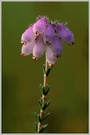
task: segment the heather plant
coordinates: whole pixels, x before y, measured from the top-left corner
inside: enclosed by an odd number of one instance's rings
[[[48,93],[50,89],[50,87],[47,83],[47,79],[49,75],[51,70],[55,64],[59,57],[60,57],[63,50],[63,48],[62,41],[66,42],[69,45],[73,45],[74,43],[74,36],[72,32],[68,28],[65,23],[61,23],[58,21],[53,21],[49,20],[49,18],[45,16],[38,16],[36,22],[28,27],[22,35],[21,38],[21,45],[22,43],[21,54],[23,56],[27,56],[31,54],[32,54],[32,58],[37,61],[44,53],[45,51],[45,63],[43,66],[43,74],[44,72],[43,80],[43,84],[41,84],[39,85],[41,93],[41,97],[38,102],[39,103],[40,111],[38,114],[35,111],[34,114],[36,118],[36,121],[34,125],[34,128],[37,133],[41,133],[45,130],[48,125],[49,124],[43,124],[43,121],[51,114],[45,112],[46,108],[49,106],[50,102],[50,100],[47,101],[46,98]]]

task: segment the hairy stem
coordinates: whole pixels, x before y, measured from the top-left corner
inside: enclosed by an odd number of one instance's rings
[[[44,83],[43,81],[44,90],[46,88],[47,80],[47,78],[46,73],[45,73],[44,74]],[[44,106],[46,100],[46,96],[42,94],[42,106]],[[42,119],[44,114],[44,110],[42,108],[40,111],[40,119]],[[39,134],[42,124],[40,121],[38,124],[38,132]],[[45,68],[45,72],[46,72],[47,72],[48,68],[48,63],[46,59]]]
[[[44,74],[44,85],[43,83],[44,87],[45,89],[46,87],[47,77],[45,73]],[[46,64],[45,69],[46,73],[48,69],[48,63],[46,59]]]

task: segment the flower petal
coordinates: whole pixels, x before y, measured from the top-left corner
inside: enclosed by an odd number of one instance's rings
[[[60,55],[62,53],[63,47],[59,37],[58,37],[55,35],[51,44],[50,45],[52,51],[54,55]]]
[[[44,32],[46,28],[47,21],[46,18],[42,18],[40,19],[35,23],[33,27],[33,31],[34,35],[39,36],[38,34],[40,34],[44,33]]]
[[[44,42],[43,44],[43,39],[41,38],[39,38],[36,43],[33,49],[33,55],[35,59],[35,57],[39,58],[43,55],[45,47]]]
[[[55,58],[50,46],[49,44],[47,47],[46,56],[46,60],[47,60],[49,64],[54,65],[57,60],[57,58]]]
[[[24,44],[21,49],[21,54],[22,56],[26,56],[31,54],[35,44],[35,41],[31,42],[28,42],[26,46]]]
[[[35,40],[36,37],[33,33],[33,25],[31,26],[27,29],[26,30],[22,35],[21,38],[21,43],[22,43],[26,42],[27,45],[27,42],[31,42],[31,41]]]
[[[72,32],[70,32],[72,31],[68,29],[64,24],[60,24],[56,29],[56,33],[59,35],[62,40],[69,44],[73,44],[74,42],[74,36]]]
[[[49,24],[46,29],[43,35],[43,39],[45,44],[50,44],[51,43],[53,38],[55,34],[54,26],[50,24]]]

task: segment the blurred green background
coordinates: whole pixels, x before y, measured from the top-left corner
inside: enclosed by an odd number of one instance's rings
[[[39,88],[39,84],[43,82],[43,77],[42,66],[44,63],[44,55],[37,61],[32,60],[32,56],[24,57],[20,56],[21,50],[21,46],[20,42],[21,38],[21,35],[26,29],[29,25],[35,22],[35,18],[39,15],[46,15],[52,20],[58,20],[61,22],[68,22],[68,28],[72,30],[75,36],[75,43],[73,46],[69,46],[65,43],[63,43],[64,50],[61,57],[56,63],[52,70],[48,79],[48,83],[51,87],[51,88],[46,100],[51,99],[51,105],[47,108],[46,112],[50,112],[51,114],[47,120],[45,120],[45,123],[48,123],[48,127],[45,132],[48,133],[88,133],[88,2],[2,2],[2,133],[34,133],[33,125],[36,120],[34,116],[34,111],[39,112],[38,100],[41,96]]]

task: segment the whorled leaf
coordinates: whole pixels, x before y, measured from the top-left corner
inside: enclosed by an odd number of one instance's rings
[[[43,68],[43,73],[46,74],[46,67],[44,63]]]
[[[49,67],[46,73],[46,76],[48,76],[52,68],[53,67]]]
[[[39,85],[41,92],[41,94],[46,96],[48,94],[50,87],[47,83],[46,88],[43,88],[45,87],[41,84]]]
[[[51,101],[52,100],[50,100],[46,102],[42,108],[44,110],[48,107]]]
[[[49,85],[46,85],[45,94],[46,96],[48,94],[50,87]]]
[[[42,84],[39,85],[41,92],[42,93],[40,94],[45,95],[45,90]]]
[[[37,117],[37,121],[41,123],[40,113],[39,115],[38,113]]]
[[[34,129],[37,133],[38,128],[37,123],[36,121],[34,124]]]
[[[42,97],[41,99],[40,97],[39,102],[40,109],[42,109]]]
[[[48,124],[45,124],[44,126],[43,124],[40,130],[39,133],[41,133],[47,128]]]
[[[50,114],[51,113],[47,113],[42,119],[43,122]]]

